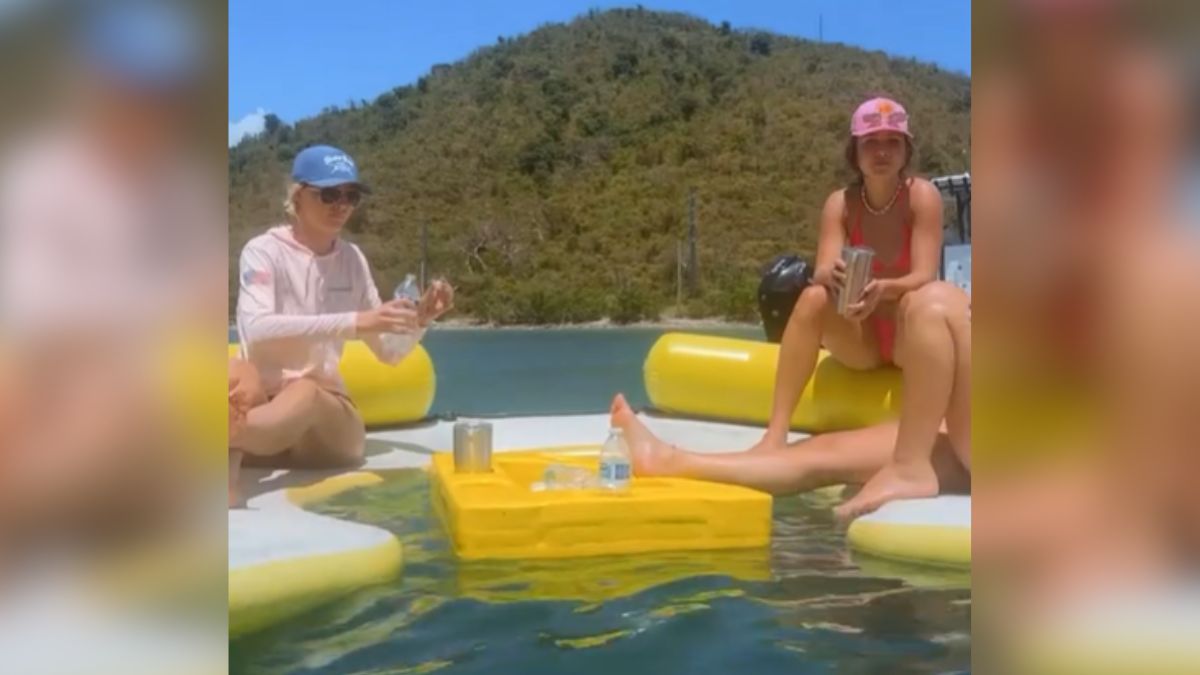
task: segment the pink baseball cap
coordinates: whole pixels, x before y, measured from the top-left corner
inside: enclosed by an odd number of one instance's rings
[[[894,131],[912,137],[908,127],[908,115],[904,107],[895,101],[887,98],[880,97],[869,100],[861,104],[852,116],[851,127],[851,136],[858,137],[884,131]]]

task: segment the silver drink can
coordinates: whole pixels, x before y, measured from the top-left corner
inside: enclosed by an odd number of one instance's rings
[[[846,268],[844,285],[837,298],[837,310],[840,315],[845,315],[849,306],[857,302],[871,277],[871,265],[874,255],[873,249],[861,246],[843,247],[841,254]]]
[[[462,421],[455,423],[453,429],[453,445],[454,465],[456,473],[486,473],[492,471],[492,426],[489,422],[475,421]]]

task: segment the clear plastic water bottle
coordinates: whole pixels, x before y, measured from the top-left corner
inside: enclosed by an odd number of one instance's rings
[[[599,482],[601,487],[611,490],[623,490],[628,489],[631,476],[631,456],[629,447],[623,432],[620,428],[611,428],[608,437],[601,451],[599,461]]]
[[[406,274],[404,281],[395,288],[393,295],[393,300],[408,299],[417,307],[419,307],[421,296],[421,292],[418,286],[415,274]],[[392,333],[383,333],[381,339],[389,351],[398,351],[406,348],[410,340],[409,336]]]
[[[421,292],[418,286],[415,275],[410,273],[406,275],[404,281],[399,284],[394,291],[393,298],[397,300],[402,299],[409,299],[418,307],[421,299]]]
[[[577,490],[592,489],[598,486],[596,475],[587,468],[571,465],[554,463],[547,466],[544,471],[542,481],[533,483],[531,487],[531,491]]]

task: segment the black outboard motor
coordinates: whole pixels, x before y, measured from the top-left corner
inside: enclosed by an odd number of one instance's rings
[[[758,305],[768,342],[779,343],[794,307],[801,293],[810,284],[812,271],[811,265],[804,259],[795,255],[782,255],[774,259],[763,274],[758,291]]]

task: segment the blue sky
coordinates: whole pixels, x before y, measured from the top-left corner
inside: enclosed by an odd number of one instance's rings
[[[592,8],[633,7],[637,2],[599,2],[595,0],[432,0],[347,0],[325,3],[302,0],[229,0],[229,115],[231,139],[261,130],[262,116],[270,111],[289,123],[316,114],[324,107],[361,99],[372,100],[379,94],[400,85],[412,83],[434,64],[455,62],[479,47],[494,44],[498,36],[515,37],[548,22],[566,22]],[[850,44],[935,63],[947,69],[970,74],[970,0],[780,0],[776,1],[676,0],[648,0],[641,3],[646,9],[683,11],[717,23],[728,20],[735,29],[759,28],[782,34],[816,39],[819,16],[824,15],[824,40]]]

